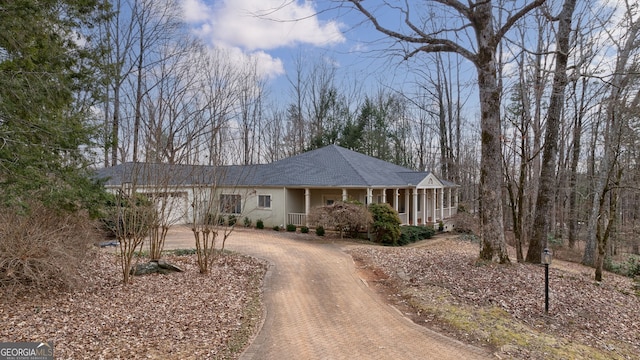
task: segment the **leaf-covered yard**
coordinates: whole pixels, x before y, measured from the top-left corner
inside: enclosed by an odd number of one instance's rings
[[[0,340],[23,342],[53,340],[55,344],[55,357],[61,359],[123,359],[144,358],[167,359],[223,359],[236,358],[258,326],[262,316],[260,301],[260,287],[266,267],[263,263],[237,255],[228,255],[220,258],[209,276],[199,275],[194,256],[169,256],[168,260],[182,267],[186,272],[167,275],[150,275],[134,279],[132,284],[124,286],[113,253],[102,252],[97,255],[92,271],[84,274],[84,286],[76,291],[27,295],[12,299],[5,296],[0,299]]]
[[[502,358],[598,359],[640,359],[640,293],[631,279],[607,273],[602,283],[593,281],[593,270],[576,264],[555,260],[550,270],[550,308],[548,316],[544,314],[544,268],[536,265],[514,263],[507,265],[477,263],[479,245],[457,240],[443,239],[424,242],[421,247],[403,248],[358,247],[349,251],[369,282],[408,316],[432,329],[445,332],[464,341],[491,348]]]
[[[450,238],[426,240],[412,247],[396,248],[359,244],[346,246],[364,280],[407,316],[420,324],[463,341],[491,349],[497,359],[640,359],[640,296],[633,280],[607,273],[603,283],[593,281],[593,270],[576,264],[555,260],[550,271],[550,313],[544,315],[544,267],[527,264],[477,264],[478,244]],[[0,341],[31,341],[54,340],[57,358],[71,359],[98,358],[110,359],[149,358],[176,359],[236,359],[259,327],[263,313],[260,297],[261,286],[266,267],[264,263],[243,256],[232,254],[221,257],[209,276],[199,275],[194,256],[167,256],[168,260],[184,268],[186,272],[167,275],[151,275],[135,278],[133,284],[123,287],[113,253],[102,251],[97,256],[92,270],[84,274],[83,287],[71,292],[53,291],[13,298],[4,296],[0,299]],[[296,234],[308,241],[316,236]]]

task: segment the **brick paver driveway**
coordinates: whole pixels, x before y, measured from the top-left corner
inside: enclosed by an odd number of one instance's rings
[[[490,356],[483,350],[466,345],[416,325],[386,303],[358,277],[353,261],[343,250],[347,245],[339,242],[333,243],[313,236],[296,238],[268,230],[237,229],[227,241],[226,248],[266,260],[271,264],[265,280],[264,297],[266,312],[263,326],[249,347],[242,355],[241,359],[462,359],[486,359]],[[167,248],[193,248],[193,238],[190,232],[185,230],[171,230],[167,242]]]

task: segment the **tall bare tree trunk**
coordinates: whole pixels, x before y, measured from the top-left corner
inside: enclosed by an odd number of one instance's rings
[[[605,130],[604,153],[599,168],[593,194],[593,201],[588,222],[588,237],[582,262],[586,265],[600,265],[595,262],[596,243],[599,248],[606,238],[598,235],[603,230],[600,221],[604,221],[603,214],[602,198],[606,196],[606,191],[609,187],[614,175],[613,172],[617,165],[622,134],[625,127],[623,116],[619,108],[623,105],[621,99],[629,75],[625,70],[629,63],[631,53],[635,48],[640,27],[640,19],[633,19],[631,12],[627,8],[630,26],[625,35],[626,39],[624,43],[619,49],[616,65],[610,87],[611,91],[606,108],[607,121]]]
[[[479,91],[481,114],[481,153],[480,176],[480,201],[481,239],[480,259],[505,263],[509,262],[504,231],[503,204],[502,199],[503,177],[500,106],[501,90],[498,86],[495,55],[497,43],[494,44],[495,38],[491,2],[482,2],[476,8],[475,18],[478,23],[476,32],[478,44],[478,51],[476,65],[478,76]]]
[[[542,250],[547,247],[547,236],[550,230],[549,215],[553,209],[553,202],[555,191],[558,139],[562,111],[564,104],[564,93],[567,82],[567,76],[566,72],[569,50],[569,41],[571,30],[571,20],[575,7],[576,0],[565,0],[562,10],[558,18],[559,22],[557,39],[556,66],[547,120],[547,124],[540,177],[540,184],[537,197],[533,227],[533,234],[530,240],[526,261],[533,263],[540,263]]]
[[[569,172],[570,172],[569,179],[569,200],[568,219],[569,223],[568,230],[568,244],[569,248],[574,248],[577,239],[578,225],[577,197],[578,193],[577,186],[577,172],[581,146],[582,126],[585,108],[585,96],[588,84],[588,78],[582,78],[582,91],[578,108],[575,108],[573,129],[572,150],[571,160]]]

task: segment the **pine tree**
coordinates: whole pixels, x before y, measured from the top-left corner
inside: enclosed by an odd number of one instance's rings
[[[59,207],[77,207],[82,202],[91,199],[97,188],[88,180],[88,163],[85,153],[90,147],[96,129],[92,127],[90,110],[92,89],[97,83],[95,77],[98,48],[89,33],[106,12],[100,0],[65,0],[55,1],[13,0],[0,2],[0,199],[4,204],[21,203],[35,199]]]

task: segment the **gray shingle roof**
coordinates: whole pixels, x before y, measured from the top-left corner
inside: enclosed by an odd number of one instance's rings
[[[139,185],[191,185],[216,183],[220,185],[237,186],[338,187],[375,187],[416,185],[430,173],[418,172],[335,145],[324,147],[268,164],[240,166],[225,166],[177,165],[141,163],[127,163],[99,170],[96,177],[108,179],[105,185],[118,186],[125,182],[135,182]]]

